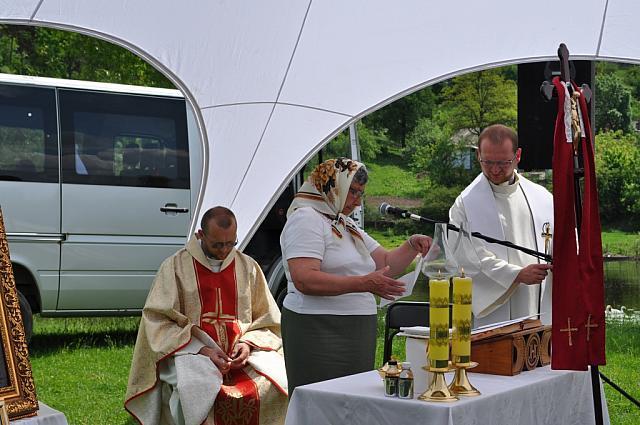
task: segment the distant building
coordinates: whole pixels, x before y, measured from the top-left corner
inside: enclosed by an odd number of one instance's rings
[[[471,170],[473,162],[475,159],[475,154],[478,136],[467,129],[461,129],[454,134],[451,139],[452,143],[457,145],[467,147],[459,155],[458,159],[454,163],[455,166],[462,167],[467,170]]]

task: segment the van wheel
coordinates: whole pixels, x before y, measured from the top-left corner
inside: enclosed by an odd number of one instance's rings
[[[277,305],[280,310],[282,310],[284,300],[287,294],[287,284],[286,280],[282,283],[281,283],[276,294],[275,300]]]
[[[20,309],[24,328],[25,333],[25,337],[27,344],[30,342],[32,336],[33,330],[33,315],[31,307],[28,301],[24,295],[19,291],[17,291]]]

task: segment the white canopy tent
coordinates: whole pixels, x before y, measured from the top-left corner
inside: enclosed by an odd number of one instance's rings
[[[554,59],[560,42],[568,45],[572,59],[596,59],[640,63],[640,28],[635,21],[640,11],[640,3],[633,0],[583,0],[524,2],[500,0],[469,1],[379,0],[283,0],[263,1],[197,0],[182,2],[166,0],[0,0],[0,23],[50,26],[85,33],[126,47],[156,66],[182,90],[199,114],[206,162],[199,205],[223,204],[232,208],[239,218],[238,240],[246,242],[290,178],[319,148],[350,123],[376,109],[418,89],[458,74],[507,64]]]

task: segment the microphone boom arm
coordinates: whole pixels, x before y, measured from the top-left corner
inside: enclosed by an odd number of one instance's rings
[[[471,232],[470,235],[488,242],[497,244],[521,251],[532,256],[546,261],[550,263],[552,262],[552,258],[550,255],[539,252],[535,250],[520,246],[508,241],[498,239],[484,235],[479,232]],[[403,218],[408,218],[415,221],[435,224],[444,222],[431,219],[414,214],[408,211],[397,208],[387,204],[388,203],[383,203],[380,207],[380,213],[385,214],[392,213],[398,215]],[[449,230],[460,232],[460,228],[450,223],[446,223]]]

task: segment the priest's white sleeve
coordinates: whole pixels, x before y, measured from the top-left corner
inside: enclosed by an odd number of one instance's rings
[[[197,328],[193,328],[194,332],[190,343],[159,363],[159,378],[162,383],[162,397],[168,405],[170,414],[175,425],[197,425],[204,421],[212,407],[217,394],[222,384],[222,376],[220,372],[208,357],[197,353],[204,346],[217,346],[209,336]],[[208,394],[211,396],[203,398],[201,394]]]

